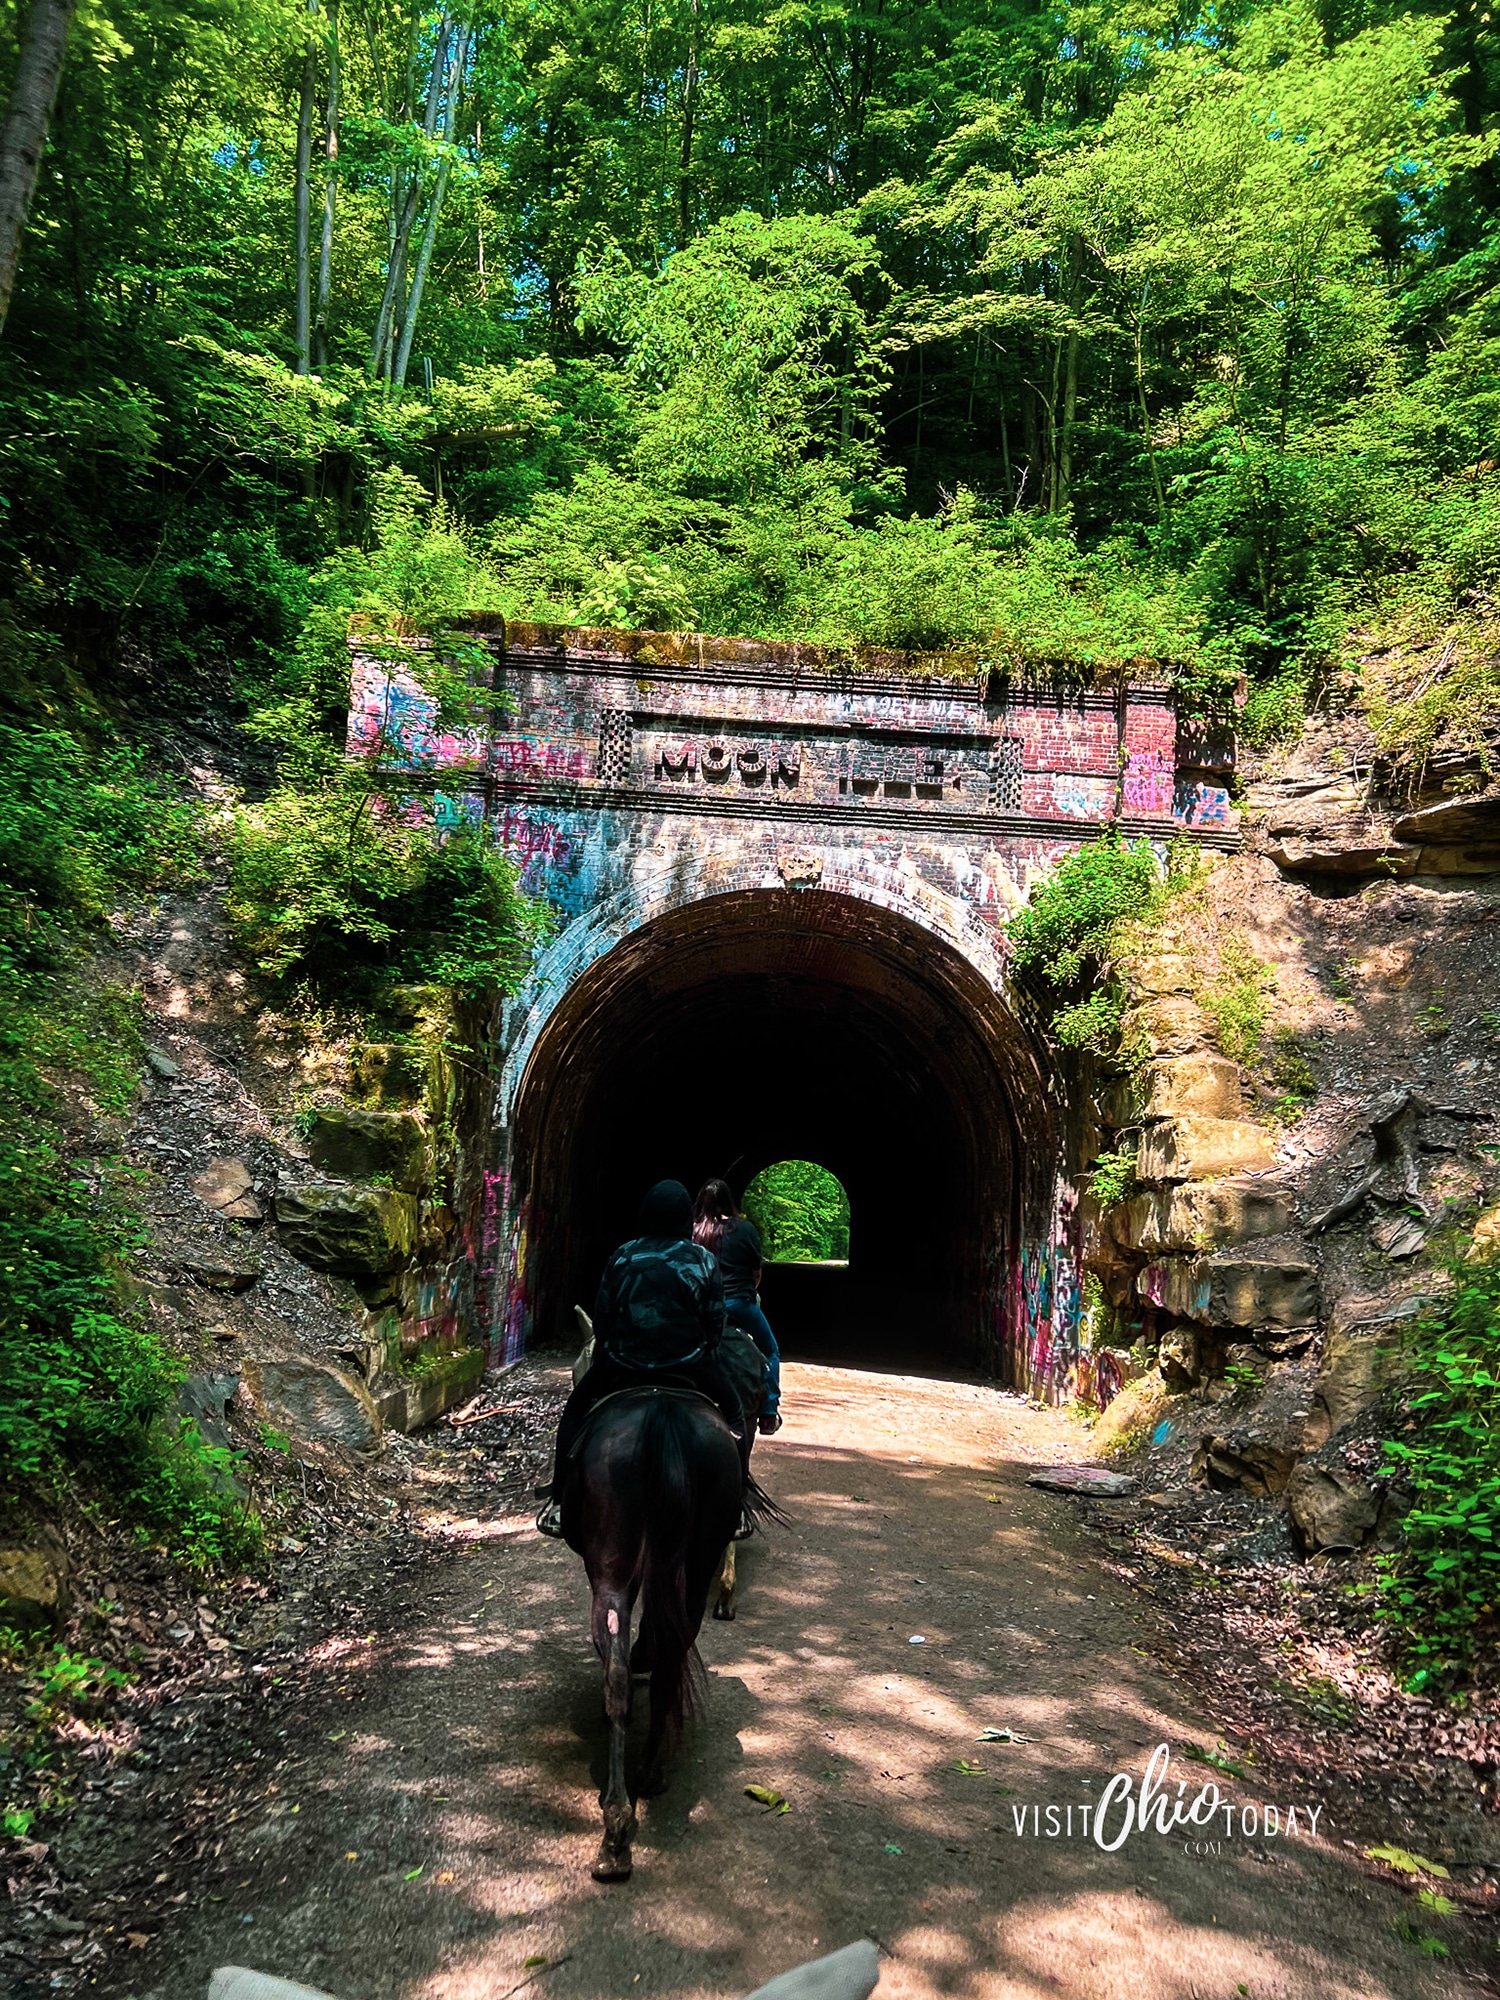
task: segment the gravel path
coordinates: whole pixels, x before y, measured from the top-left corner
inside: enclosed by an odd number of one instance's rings
[[[590,1881],[605,1737],[580,1564],[516,1515],[478,1521],[383,1631],[329,1641],[314,1655],[314,1683],[287,1724],[294,1761],[281,1790],[229,1831],[222,1902],[198,1901],[183,1924],[136,1963],[134,1993],[156,2000],[202,2000],[212,1965],[237,1961],[309,1981],[351,2000],[575,2000],[741,1995],[785,1967],[870,1933],[885,1950],[881,2000],[940,1994],[999,2000],[1415,2000],[1481,1990],[1397,1930],[1422,1914],[1400,1890],[1370,1877],[1323,1808],[1314,1840],[1303,1833],[1317,1794],[1287,1797],[1183,1759],[1183,1745],[1213,1752],[1214,1730],[1150,1651],[1149,1608],[1102,1570],[1068,1500],[1026,1488],[1034,1464],[1079,1454],[1079,1433],[1065,1419],[980,1387],[789,1365],[786,1429],[758,1455],[761,1475],[794,1520],[743,1550],[740,1618],[703,1628],[708,1699],[679,1749],[667,1795],[642,1805],[634,1880],[613,1888]],[[1138,1775],[1158,1742],[1174,1747],[1168,1795],[1218,1781],[1238,1809],[1196,1836],[1220,1851],[1185,1853],[1184,1835],[1136,1834],[1108,1853],[1083,1834],[1084,1813],[1116,1772]],[[1298,1811],[1296,1837],[1242,1834],[1242,1811]],[[767,1811],[744,1794],[751,1783],[783,1793],[790,1811]],[[1046,1807],[1072,1808],[1073,1834],[1046,1835]],[[1007,1728],[1027,1741],[979,1743],[985,1728]]]

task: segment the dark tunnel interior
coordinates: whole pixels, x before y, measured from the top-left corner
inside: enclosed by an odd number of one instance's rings
[[[789,1357],[925,1373],[993,1366],[986,1321],[996,1259],[1015,1232],[1019,1185],[1032,1144],[1044,1140],[1047,1112],[1029,1046],[967,958],[912,921],[828,892],[751,891],[694,903],[634,933],[580,978],[553,1014],[528,1063],[517,1108],[515,1165],[529,1191],[534,1340],[547,1346],[572,1342],[571,1305],[589,1305],[608,1251],[633,1232],[640,1196],[655,1179],[727,1177],[739,1193],[765,1164],[792,1157],[818,1161],[838,1177],[851,1199],[851,1248],[848,1269],[769,1265],[761,1298]]]

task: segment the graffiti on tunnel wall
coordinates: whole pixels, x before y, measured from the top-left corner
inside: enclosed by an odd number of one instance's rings
[[[994,993],[1007,993],[1005,924],[1039,880],[1104,823],[1160,844],[1182,831],[1215,845],[1236,840],[1227,788],[1203,782],[1204,750],[1195,736],[1191,771],[1179,765],[1177,724],[1166,689],[1149,685],[1070,691],[805,665],[796,649],[696,640],[664,663],[600,635],[511,627],[505,639],[474,635],[495,661],[492,725],[447,728],[414,672],[355,647],[348,750],[429,783],[439,830],[481,826],[516,865],[523,888],[551,905],[558,922],[525,987],[502,1008],[495,1053],[494,1155],[472,1204],[475,1313],[484,1320],[497,1360],[520,1353],[532,1328],[533,1248],[539,1237],[533,1194],[513,1173],[508,1144],[527,1059],[558,1003],[589,968],[656,915],[743,889],[850,896],[906,919],[962,953]],[[1075,1218],[1056,1200],[986,1279],[987,1356],[1035,1394],[1062,1399],[1096,1366],[1082,1345]]]

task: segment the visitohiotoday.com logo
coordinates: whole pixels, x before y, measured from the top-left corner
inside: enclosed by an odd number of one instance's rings
[[[1028,1802],[1011,1805],[1015,1837],[1089,1839],[1106,1852],[1115,1852],[1136,1835],[1180,1839],[1185,1853],[1206,1856],[1222,1853],[1225,1840],[1316,1838],[1323,1807],[1243,1803],[1224,1796],[1215,1782],[1205,1782],[1189,1797],[1188,1779],[1172,1779],[1170,1746],[1161,1742],[1152,1753],[1138,1784],[1126,1771],[1110,1777],[1097,1801],[1062,1805]]]

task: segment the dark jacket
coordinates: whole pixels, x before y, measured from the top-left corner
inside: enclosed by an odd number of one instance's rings
[[[643,1236],[624,1243],[611,1258],[603,1274],[594,1308],[594,1330],[597,1347],[612,1359],[631,1369],[669,1369],[717,1352],[724,1328],[725,1300],[717,1263],[712,1254],[690,1240]]]
[[[727,1300],[754,1301],[757,1290],[757,1280],[764,1261],[761,1239],[756,1226],[746,1217],[740,1216],[730,1221],[717,1247],[717,1256]]]

